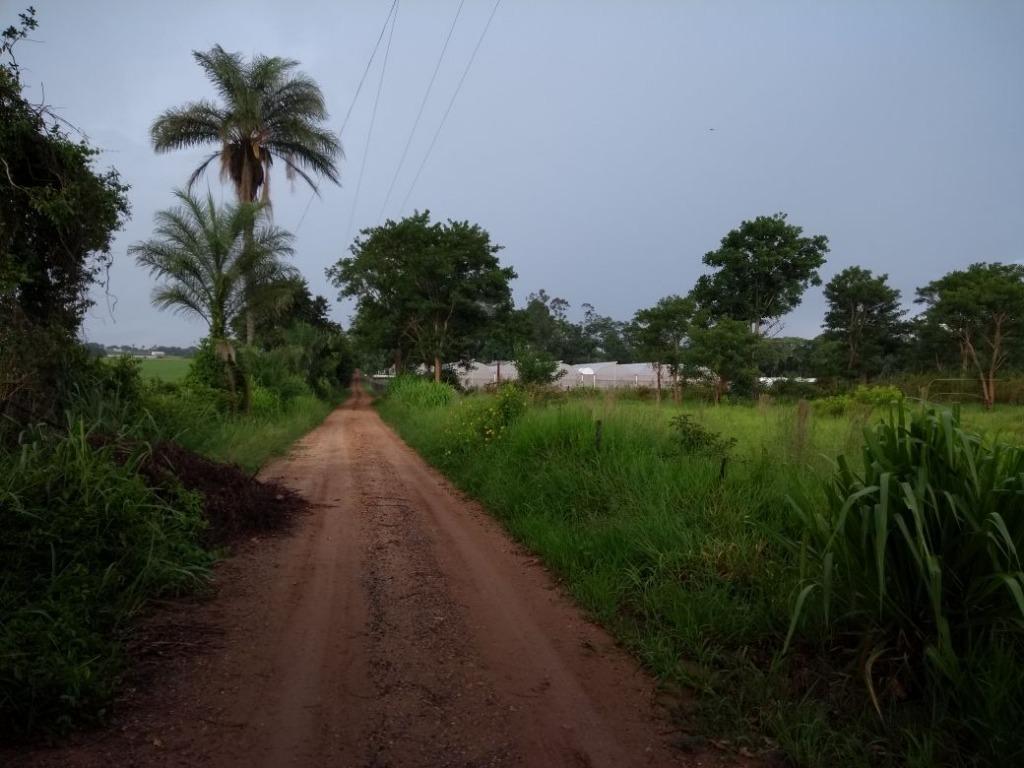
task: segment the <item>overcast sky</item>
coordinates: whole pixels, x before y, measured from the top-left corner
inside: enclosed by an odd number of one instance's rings
[[[823,278],[853,263],[886,273],[909,301],[915,288],[951,269],[978,260],[1020,261],[1024,204],[1024,2],[688,2],[503,0],[406,209],[399,208],[492,8],[494,0],[467,0],[385,216],[395,217],[426,206],[437,216],[478,221],[505,248],[500,257],[517,270],[516,301],[539,288],[620,319],[670,293],[686,293],[702,271],[701,257],[741,220],[782,210],[808,233],[829,235],[832,248]],[[88,339],[104,343],[189,344],[204,334],[202,325],[150,307],[151,279],[124,254],[129,244],[149,236],[154,212],[171,204],[171,189],[185,183],[201,152],[155,155],[149,146],[148,126],[163,109],[214,94],[190,53],[219,43],[229,50],[293,57],[321,84],[338,131],[391,4],[390,0],[311,2],[177,2],[33,0],[41,27],[18,51],[33,98],[44,98],[86,133],[131,185],[132,218],[115,242],[110,299],[100,293],[84,328]],[[334,298],[323,269],[345,254],[361,165],[365,164],[354,228],[375,224],[459,0],[401,0],[372,138],[367,136],[384,53],[383,45],[345,127],[341,188],[325,186],[297,231],[297,263],[315,290]],[[294,231],[310,199],[309,190],[278,175],[272,182],[275,222]],[[815,335],[825,305],[818,288],[785,321],[786,334]],[[25,1],[2,0],[0,24],[9,24]],[[232,199],[214,172],[208,180],[217,198]],[[335,317],[346,324],[351,307],[335,305]]]

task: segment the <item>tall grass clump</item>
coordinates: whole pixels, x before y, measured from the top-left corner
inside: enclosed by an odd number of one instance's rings
[[[411,408],[425,408],[445,406],[451,403],[455,398],[457,393],[453,387],[444,383],[439,383],[419,377],[408,375],[395,377],[390,384],[386,395],[390,401],[398,405]]]
[[[199,498],[178,488],[150,489],[136,471],[144,454],[113,456],[114,449],[95,446],[82,422],[76,422],[64,437],[32,432],[14,449],[0,455],[0,635],[0,740],[22,738],[40,729],[60,733],[76,723],[100,719],[115,690],[122,667],[121,643],[132,619],[150,597],[186,592],[205,582],[211,558],[199,545],[204,521]]]
[[[1024,573],[1019,555],[1024,548],[1024,449],[987,440],[963,428],[957,411],[895,407],[887,419],[867,429],[859,467],[840,456],[822,502],[794,504],[803,533],[801,553],[806,583],[799,595],[790,634],[813,615],[821,621],[830,644],[846,648],[880,717],[888,718],[898,703],[916,701],[938,727],[960,746],[948,749],[974,755],[989,764],[1018,764],[1024,757],[1024,621]]]

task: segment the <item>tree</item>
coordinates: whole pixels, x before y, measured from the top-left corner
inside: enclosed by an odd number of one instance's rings
[[[276,346],[282,342],[282,334],[295,323],[303,323],[319,329],[341,332],[341,326],[328,317],[330,305],[328,299],[312,293],[305,278],[300,276],[287,285],[282,285],[280,301],[271,306],[259,308],[254,312],[255,324],[255,343],[266,349]],[[230,326],[235,337],[244,338],[246,333],[244,317],[239,314]]]
[[[592,360],[601,359],[612,360],[622,363],[628,363],[633,361],[635,353],[627,334],[627,324],[599,314],[591,304],[583,303],[584,317],[580,327],[580,336],[587,349],[587,357]]]
[[[236,317],[250,309],[272,304],[287,296],[298,273],[280,260],[293,253],[291,233],[267,223],[265,206],[248,202],[217,209],[211,194],[202,202],[185,191],[177,191],[180,206],[156,213],[155,238],[130,246],[128,251],[138,263],[163,280],[154,290],[153,303],[160,308],[198,317],[207,323],[210,337],[227,368],[229,387],[234,391],[239,380],[233,347],[228,338],[228,331]]]
[[[828,306],[824,321],[825,339],[841,343],[844,354],[843,368],[848,376],[866,379],[883,371],[887,361],[900,349],[906,329],[903,317],[907,312],[900,307],[900,291],[887,285],[888,274],[876,276],[869,270],[854,266],[839,272],[827,284],[824,291]]]
[[[549,385],[554,383],[559,376],[558,372],[559,368],[558,362],[545,351],[529,344],[525,344],[516,349],[515,360],[519,383],[526,385]]]
[[[679,376],[685,357],[685,346],[695,308],[693,298],[671,295],[659,300],[655,306],[637,311],[634,316],[630,329],[632,340],[640,355],[653,362],[655,366],[657,399],[660,403],[662,386],[661,375],[663,366],[668,367],[673,377],[673,392],[677,393]]]
[[[944,330],[949,337],[958,343],[962,358],[974,368],[980,380],[984,406],[991,407],[995,401],[995,385],[997,374],[1006,364],[1024,329],[1024,264],[976,263],[963,270],[955,270],[917,290],[917,302],[927,306],[924,313],[927,324]]]
[[[762,344],[762,340],[745,321],[728,318],[720,318],[713,320],[705,313],[695,318],[689,332],[689,341],[684,356],[685,363],[697,369],[705,368],[713,375],[714,397],[716,405],[733,383],[745,378],[754,378],[758,373],[753,363]]]
[[[787,223],[785,214],[779,213],[772,216],[760,216],[751,221],[746,221],[722,238],[720,248],[705,255],[702,263],[719,271],[699,278],[693,294],[700,305],[716,318],[731,318],[746,321],[754,335],[764,337],[777,325],[780,319],[798,305],[807,286],[821,284],[817,270],[824,264],[829,241],[825,235],[803,236],[801,228]]]
[[[323,125],[329,117],[320,87],[305,74],[296,71],[299,62],[289,59],[257,55],[247,63],[240,53],[228,53],[218,45],[206,52],[194,51],[193,56],[215,86],[222,99],[220,104],[204,100],[167,110],[156,119],[151,128],[152,143],[157,152],[212,145],[217,146],[192,173],[188,185],[190,189],[212,162],[218,159],[222,178],[231,179],[239,203],[252,203],[260,196],[264,203],[270,204],[270,169],[277,160],[284,164],[287,178],[299,177],[317,192],[316,176],[322,176],[337,184],[339,179],[335,160],[341,155],[340,140]],[[254,319],[250,318],[246,343],[253,343]]]
[[[24,96],[14,49],[37,25],[32,8],[20,15],[20,23],[0,32],[0,413],[22,421],[37,418],[55,418],[62,406],[59,394],[71,390],[64,385],[69,373],[64,359],[75,351],[77,331],[90,304],[89,288],[99,282],[111,262],[110,247],[113,233],[119,230],[129,213],[127,190],[116,170],[98,171],[94,165],[99,152],[82,140],[74,141],[65,129],[66,124],[44,105],[31,104]]]
[[[502,268],[496,255],[501,247],[491,243],[489,234],[479,226],[457,221],[430,223],[429,210],[397,221],[388,220],[384,225],[363,230],[351,249],[352,257],[344,258],[328,270],[328,275],[343,297],[357,297],[356,325],[362,333],[374,336],[396,353],[396,368],[401,369],[403,356],[411,351],[433,367],[435,380],[440,382],[442,361],[453,358],[465,358],[497,319],[511,308],[509,281],[517,276],[512,268]]]

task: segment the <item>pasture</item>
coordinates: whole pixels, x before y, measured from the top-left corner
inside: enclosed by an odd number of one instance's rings
[[[190,362],[190,358],[178,357],[166,357],[162,358],[141,358],[141,373],[143,378],[175,383],[182,381],[188,373]]]

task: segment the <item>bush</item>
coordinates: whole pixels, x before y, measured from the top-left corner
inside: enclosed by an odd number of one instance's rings
[[[456,391],[449,385],[410,375],[401,375],[392,380],[387,392],[387,398],[401,405],[413,408],[421,408],[440,407],[450,404],[457,396]]]
[[[900,405],[887,420],[865,431],[862,471],[855,470],[842,456],[826,489],[825,504],[795,504],[803,535],[800,560],[807,565],[807,581],[793,614],[794,627],[811,604],[806,602],[815,590],[820,597],[820,614],[833,642],[858,643],[855,655],[876,707],[913,695],[939,713],[951,714],[976,748],[988,750],[1002,764],[1014,764],[1024,756],[1024,739],[1018,726],[1024,714],[1024,575],[1019,555],[1024,549],[1024,449],[992,444],[963,429],[955,411],[923,410],[911,413]]]
[[[198,544],[204,525],[199,497],[171,487],[157,494],[135,472],[142,455],[115,461],[110,448],[95,448],[80,421],[69,436],[57,439],[36,435],[14,452],[0,457],[0,553],[3,571],[0,590],[0,739],[24,737],[38,726],[60,732],[77,722],[99,719],[113,694],[121,667],[121,644],[129,620],[149,597],[184,592],[204,582],[210,558]]]
[[[766,391],[780,400],[789,400],[796,401],[802,399],[810,400],[821,397],[823,393],[823,388],[819,383],[792,379],[781,379],[774,382]]]
[[[720,434],[708,429],[687,414],[681,414],[671,418],[670,423],[674,430],[674,435],[683,452],[687,454],[701,454],[725,457],[737,443],[735,438],[724,439]]]
[[[518,381],[524,385],[549,385],[554,383],[558,377],[557,373],[559,368],[558,361],[541,349],[531,346],[525,346],[518,349],[514,360],[518,375]]]
[[[842,416],[859,406],[866,410],[882,407],[897,405],[903,402],[904,394],[899,388],[891,385],[879,386],[858,385],[852,392],[821,398],[814,401],[814,409],[823,415]]]

